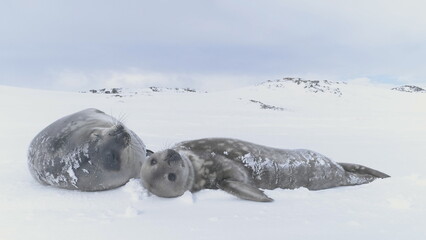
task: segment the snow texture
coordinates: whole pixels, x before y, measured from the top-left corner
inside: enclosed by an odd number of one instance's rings
[[[384,239],[391,240],[395,239],[426,240],[425,220],[426,216],[426,163],[424,153],[426,142],[426,94],[404,94],[374,85],[338,84],[342,96],[310,91],[292,82],[291,87],[277,88],[258,85],[230,91],[203,93],[163,93],[139,94],[129,97],[115,98],[102,94],[87,94],[0,87],[0,103],[2,112],[0,141],[2,152],[0,163],[0,239],[12,240],[17,239],[106,239],[140,238],[147,239],[316,239]],[[123,186],[110,191],[86,192],[67,190],[42,185],[29,174],[26,155],[30,141],[46,126],[59,118],[89,107],[97,108],[118,118],[125,116],[124,123],[142,138],[148,149],[156,151],[168,148],[181,141],[209,137],[224,137],[235,138],[269,146],[288,149],[311,149],[321,153],[335,161],[361,164],[385,172],[393,177],[364,185],[312,191],[302,188],[294,190],[266,190],[266,194],[276,200],[271,203],[260,203],[241,200],[220,190],[205,190],[192,194],[188,192],[179,198],[165,199],[148,194],[136,178]],[[265,110],[250,102],[251,99],[293,111]],[[247,155],[246,164],[251,164]]]

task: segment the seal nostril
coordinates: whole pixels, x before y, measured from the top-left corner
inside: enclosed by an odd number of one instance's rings
[[[176,179],[176,175],[173,173],[169,173],[168,176],[168,180],[174,182]]]
[[[121,134],[125,134],[129,135],[128,134],[125,130],[124,126],[120,124],[121,125],[117,125],[112,129],[111,130],[108,135],[113,136],[115,136]]]
[[[131,138],[130,134],[126,132],[126,133],[123,134],[123,138],[126,144],[126,145],[130,142]]]
[[[124,130],[124,126],[120,124],[116,126],[116,130],[119,131],[123,131]]]
[[[174,150],[170,149],[167,152],[167,157],[166,155],[165,161],[167,161],[167,162],[170,167],[172,163],[175,164],[180,161],[182,160],[180,154]]]
[[[117,143],[123,144],[125,147],[129,146],[129,145],[131,141],[131,135],[129,133],[125,132],[124,133],[120,133],[114,134],[111,135]]]

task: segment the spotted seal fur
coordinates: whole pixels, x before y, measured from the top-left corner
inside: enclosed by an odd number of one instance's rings
[[[255,201],[267,202],[273,200],[265,195],[261,189],[273,189],[277,188],[292,189],[303,187],[313,190],[317,190],[343,186],[350,186],[368,183],[377,178],[390,177],[386,174],[370,168],[355,164],[347,163],[337,163],[318,153],[310,150],[290,150],[273,148],[235,139],[217,138],[208,138],[179,143],[170,149],[163,150],[152,154],[143,165],[141,169],[142,184],[152,193],[161,197],[178,197],[188,190],[194,192],[204,189],[221,189],[240,198]]]

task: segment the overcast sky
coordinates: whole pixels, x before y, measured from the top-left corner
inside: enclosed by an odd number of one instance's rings
[[[426,87],[426,1],[422,0],[310,0],[177,0],[83,0],[0,0],[0,85],[67,90],[80,90],[105,87],[136,87],[159,86],[225,89],[290,76],[314,79],[344,80],[361,79],[398,85],[409,83]]]

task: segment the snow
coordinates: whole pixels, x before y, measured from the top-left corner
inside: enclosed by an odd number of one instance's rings
[[[130,97],[113,98],[102,94],[54,92],[0,86],[1,128],[0,142],[2,154],[0,162],[0,239],[116,239],[140,237],[146,239],[325,239],[425,239],[426,195],[426,163],[424,156],[426,141],[426,95],[421,93],[405,93],[378,86],[343,84],[338,86],[342,96],[327,92],[311,92],[302,87],[266,88],[260,85],[227,91],[204,93],[167,93],[138,94]],[[336,161],[361,164],[389,174],[391,178],[375,181],[366,185],[311,191],[305,189],[287,190],[279,189],[264,191],[276,201],[269,203],[246,202],[219,190],[205,190],[192,194],[188,192],[179,198],[165,199],[150,195],[141,185],[138,179],[133,179],[126,185],[110,191],[94,192],[71,191],[40,185],[29,173],[26,159],[29,143],[44,127],[63,116],[90,107],[97,108],[116,117],[121,116],[127,126],[140,136],[149,149],[157,151],[167,148],[181,141],[207,137],[227,137],[241,139],[264,145],[289,149],[312,149]],[[262,108],[249,100],[254,100],[290,111],[277,111]]]

